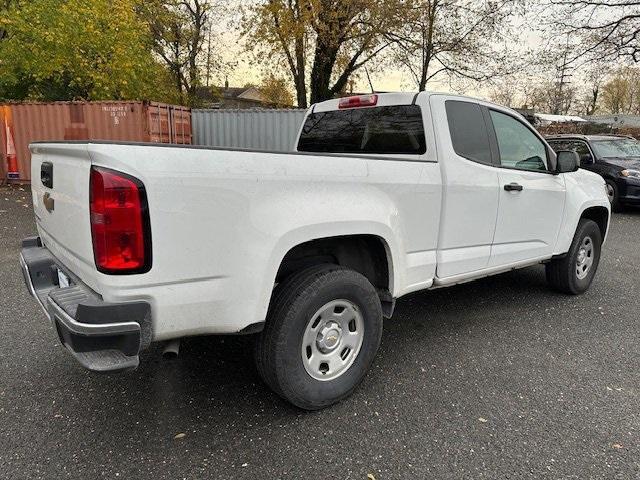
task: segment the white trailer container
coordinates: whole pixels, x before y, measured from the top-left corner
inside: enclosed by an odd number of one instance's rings
[[[306,111],[301,109],[275,110],[229,110],[201,109],[192,111],[194,144],[204,146],[231,148],[240,148],[286,152],[292,151],[300,128],[304,119]]]

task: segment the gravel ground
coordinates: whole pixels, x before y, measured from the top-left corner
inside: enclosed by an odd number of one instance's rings
[[[447,289],[415,294],[399,300],[394,318],[386,322],[382,347],[371,372],[352,398],[328,410],[306,414],[290,406],[262,385],[252,364],[248,337],[210,337],[185,340],[178,360],[163,360],[157,346],[144,354],[138,370],[113,376],[94,375],[78,367],[58,342],[50,326],[25,289],[18,266],[19,240],[35,232],[28,191],[3,187],[0,196],[0,479],[98,478],[335,479],[484,478],[640,478],[640,248],[640,210],[615,215],[598,275],[591,290],[582,297],[561,296],[546,289],[543,267],[535,267]]]

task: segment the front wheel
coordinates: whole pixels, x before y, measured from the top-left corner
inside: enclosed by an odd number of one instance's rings
[[[315,410],[331,405],[350,395],[364,377],[371,365],[379,347],[382,333],[382,312],[379,297],[375,289],[365,277],[354,271],[335,265],[322,265],[309,268],[294,274],[277,287],[271,303],[265,328],[256,341],[255,358],[258,371],[266,383],[277,393],[298,407],[309,410]]]
[[[554,289],[561,292],[574,295],[582,294],[589,289],[598,268],[601,253],[602,235],[599,227],[593,220],[581,219],[579,223],[571,246],[566,256],[552,261],[546,265],[547,280]]]
[[[620,202],[619,191],[616,183],[612,180],[605,180],[606,184],[605,189],[606,187],[607,196],[611,205],[612,211],[616,212],[620,212],[622,210],[622,206]]]

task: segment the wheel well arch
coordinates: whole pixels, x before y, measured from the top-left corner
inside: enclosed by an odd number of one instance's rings
[[[320,238],[307,241],[290,248],[281,261],[276,276],[276,284],[280,282],[292,274],[300,270],[317,264],[330,263],[340,265],[358,272],[367,278],[376,289],[383,305],[383,312],[389,317],[393,309],[393,300],[391,292],[393,291],[393,268],[391,254],[388,244],[384,239],[376,235],[362,234],[355,234]]]
[[[609,222],[609,212],[607,208],[602,206],[597,206],[588,208],[581,213],[581,219],[588,219],[594,221],[598,226],[601,232],[603,240],[606,236]]]

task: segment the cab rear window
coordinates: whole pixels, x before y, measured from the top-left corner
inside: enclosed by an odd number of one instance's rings
[[[306,118],[298,144],[298,151],[307,152],[377,154],[424,154],[426,149],[424,128],[420,106],[414,105],[398,105],[367,108],[359,108],[313,113]]]

